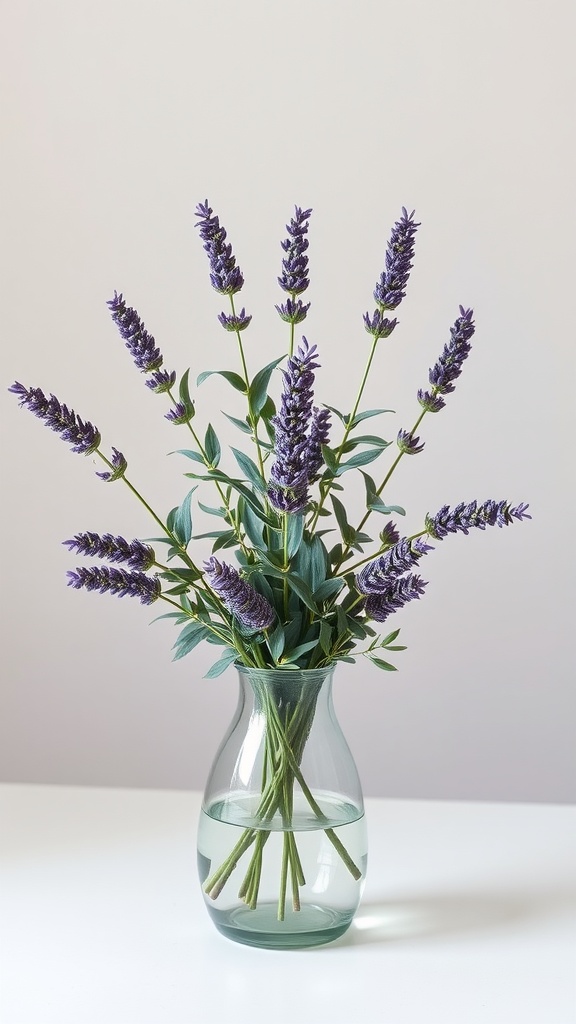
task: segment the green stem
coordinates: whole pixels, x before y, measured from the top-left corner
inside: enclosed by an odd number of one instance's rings
[[[248,417],[254,437],[259,467],[263,479],[265,479],[264,462],[260,442],[258,435],[258,422],[257,417],[253,412],[250,394],[250,384],[245,356],[243,346],[241,330],[236,329],[236,333],[244,380],[248,405]],[[231,293],[229,297],[231,302],[232,315],[236,316],[234,298]]]
[[[377,490],[376,494],[379,498],[390,479],[394,471],[405,453],[401,450],[392,464],[383,481]],[[346,558],[348,553],[351,549],[351,545],[347,544],[340,559],[333,569],[333,574],[336,575]],[[360,532],[363,528],[371,515],[373,510],[369,508],[356,528],[355,533]],[[418,428],[427,410],[423,409],[409,433],[414,434]]]
[[[335,456],[336,466],[340,464],[349,435],[353,427],[354,422],[367,381],[377,346],[378,338],[374,336],[368,359],[354,405],[345,428],[343,437]],[[321,494],[319,502],[309,527],[310,532],[313,532],[325,502],[330,490],[330,480],[326,484],[321,490]]]

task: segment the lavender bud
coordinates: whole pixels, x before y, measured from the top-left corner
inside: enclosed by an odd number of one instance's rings
[[[417,393],[417,397],[420,404],[426,411],[435,413],[441,410],[445,405],[445,401],[440,395],[419,389]]]
[[[374,291],[374,297],[380,311],[395,310],[406,294],[405,289],[407,285],[412,265],[416,230],[421,225],[413,221],[414,211],[409,215],[403,206],[401,217],[394,226],[388,243],[385,260],[385,269],[382,273]]]
[[[310,303],[305,304],[299,299],[294,301],[289,297],[284,304],[278,305],[274,305],[282,320],[292,324],[296,324],[304,320],[310,307]]]
[[[398,323],[397,319],[390,320],[386,318],[380,309],[375,309],[371,319],[368,312],[364,314],[363,318],[366,330],[373,335],[377,339],[389,337],[392,332]]]
[[[267,600],[254,589],[247,581],[243,580],[234,568],[224,563],[220,563],[213,555],[204,565],[204,569],[211,587],[220,597],[225,606],[238,620],[245,627],[252,630],[264,630],[271,626],[276,618],[276,613]]]
[[[308,223],[312,209],[303,210],[296,206],[295,215],[286,227],[289,237],[280,243],[286,255],[282,262],[282,274],[278,279],[281,288],[293,297],[300,294],[309,287],[308,268],[308,258],[306,254],[309,244],[308,240],[305,236],[308,231]],[[299,305],[300,320],[304,319],[309,306]],[[276,307],[284,320],[288,318]],[[281,309],[289,309],[287,305]],[[289,322],[299,322],[295,320]]]
[[[424,443],[420,444],[420,438],[408,431],[400,430],[397,436],[397,443],[399,448],[402,453],[412,455],[421,452],[424,448]]]
[[[232,315],[228,315],[223,312],[218,315],[218,319],[222,326],[229,332],[233,332],[245,330],[251,322],[252,316],[250,315],[246,315],[245,309],[243,307],[239,314]]]
[[[63,542],[70,550],[89,557],[104,558],[114,563],[125,562],[131,569],[144,572],[151,568],[155,561],[155,552],[150,546],[136,539],[130,542],[126,541],[123,537],[109,534],[100,535],[93,532],[78,533],[74,538]]]
[[[210,266],[210,278],[213,288],[219,293],[232,295],[241,290],[244,280],[240,268],[236,266],[236,260],[232,253],[232,246],[225,242],[227,235],[225,229],[221,227],[217,216],[212,216],[213,212],[206,199],[205,203],[198,204],[196,214],[200,219],[195,226],[199,228],[200,236],[204,243],[204,248],[208,255]]]
[[[192,418],[194,414],[194,408],[187,406],[184,402],[179,402],[164,416],[168,421],[175,425],[182,425],[188,423]]]
[[[176,381],[176,372],[174,371],[170,372],[162,370],[154,371],[151,378],[146,381],[146,386],[156,393],[168,392],[174,385]]]
[[[392,614],[412,600],[420,598],[428,584],[416,575],[411,575],[398,579],[392,580],[386,591],[380,594],[369,596],[365,603],[365,612],[368,617],[379,622],[383,622]]]
[[[48,427],[60,435],[63,440],[72,445],[72,452],[89,455],[99,447],[101,440],[101,436],[97,428],[87,421],[85,422],[70,409],[66,405],[62,405],[53,394],[48,399],[40,388],[27,388],[16,381],[8,390],[19,397],[20,406],[25,406]]]
[[[96,590],[102,593],[108,592],[119,597],[127,596],[138,597],[143,605],[150,605],[161,596],[161,583],[157,577],[151,578],[141,572],[131,571],[105,566],[97,567],[80,567],[73,571],[68,571],[67,575],[69,579],[68,585],[78,589],[84,588],[89,591]]]
[[[98,472],[95,474],[106,482],[114,482],[123,477],[127,468],[127,462],[123,454],[114,447],[111,448],[113,453],[111,461],[112,465],[112,470],[103,472]]]
[[[432,537],[438,540],[442,540],[450,533],[462,532],[466,534],[473,528],[478,528],[483,530],[488,526],[496,525],[501,528],[510,524],[515,519],[520,520],[533,518],[526,512],[529,506],[525,503],[512,507],[505,499],[499,502],[488,500],[479,506],[475,500],[467,504],[463,502],[452,509],[447,505],[443,506],[434,516],[426,514],[425,523],[427,533]]]
[[[383,549],[386,550],[398,543],[400,536],[394,523],[388,522],[379,535]]]

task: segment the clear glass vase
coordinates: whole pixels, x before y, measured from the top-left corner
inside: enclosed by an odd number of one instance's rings
[[[358,906],[366,870],[367,846],[362,794],[356,766],[336,718],[332,700],[333,667],[309,670],[255,669],[239,666],[240,693],[236,714],[216,756],[205,791],[198,837],[198,867],[206,906],[218,930],[232,940],[255,946],[286,949],[317,945],[331,941],[346,932]]]

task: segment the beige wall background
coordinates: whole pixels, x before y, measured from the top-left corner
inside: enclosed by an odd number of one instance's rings
[[[286,349],[286,332],[276,313],[281,238],[294,204],[312,207],[310,313],[305,333],[320,348],[319,400],[350,408],[370,344],[361,320],[382,267],[387,235],[404,204],[421,220],[415,268],[393,340],[381,343],[365,404],[394,408],[398,415],[381,421],[390,436],[416,419],[416,393],[443,347],[460,303],[474,307],[478,326],[473,352],[445,411],[424,421],[425,453],[402,462],[387,496],[407,509],[406,530],[417,530],[426,512],[473,497],[530,501],[533,522],[445,540],[426,561],[427,595],[390,621],[407,645],[396,674],[383,674],[365,663],[338,670],[336,706],[369,795],[567,802],[576,798],[574,726],[574,556],[570,532],[574,503],[573,419],[575,372],[572,301],[574,273],[574,6],[567,0],[409,0],[390,2],[137,0],[16,0],[2,4],[2,328],[4,386],[16,379],[58,395],[128,456],[131,477],[163,515],[186,493],[185,464],[166,453],[187,443],[164,418],[164,400],[149,393],[111,323],[105,303],[116,287],[139,310],[163,351],[168,369],[236,369],[236,349],[216,320],[221,300],[210,288],[205,257],[194,228],[194,206],[207,195],[227,229],[247,281],[241,298],[255,319],[245,339],[251,372]],[[6,781],[200,788],[236,701],[234,671],[213,682],[201,679],[214,653],[202,648],[179,664],[169,661],[174,629],[167,621],[148,626],[157,608],[67,589],[64,572],[79,563],[60,543],[82,529],[149,537],[156,529],[125,487],[100,483],[91,459],[77,456],[3,391],[3,547],[0,775]],[[239,440],[218,411],[241,414],[239,398],[216,377],[197,392],[198,425],[213,420],[225,442]],[[361,509],[362,481],[348,478],[350,506]]]

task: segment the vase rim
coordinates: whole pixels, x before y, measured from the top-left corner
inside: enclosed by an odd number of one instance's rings
[[[325,666],[317,668],[305,669],[298,668],[293,669],[278,667],[268,667],[264,668],[249,666],[239,663],[235,663],[236,668],[241,676],[264,681],[274,678],[277,682],[281,680],[296,682],[319,682],[332,676],[335,668],[335,661]]]

